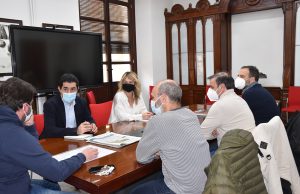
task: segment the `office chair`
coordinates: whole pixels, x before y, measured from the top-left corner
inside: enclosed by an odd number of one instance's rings
[[[90,91],[86,93],[89,105],[90,104],[96,104],[96,101],[95,96],[93,91]]]
[[[44,128],[44,115],[42,114],[37,114],[35,115],[34,116],[34,122],[36,126],[36,130],[37,130],[39,136],[41,134]]]
[[[90,109],[92,118],[95,120],[97,126],[102,126],[108,124],[109,119],[112,107],[112,101],[108,101],[103,103],[97,104],[89,104]]]
[[[289,112],[293,112],[300,111],[300,87],[294,86],[289,86],[288,91],[288,95],[286,107],[283,107],[281,110],[281,111],[286,113],[286,119],[288,122],[288,114]]]

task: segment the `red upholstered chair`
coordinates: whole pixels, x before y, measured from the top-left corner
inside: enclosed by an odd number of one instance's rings
[[[151,94],[154,87],[155,86],[149,86],[149,100],[153,100],[151,99],[153,98]]]
[[[151,101],[153,98],[151,94],[154,87],[155,86],[149,86],[149,110],[152,111],[151,106]]]
[[[93,91],[90,91],[86,93],[86,94],[88,101],[89,104],[96,104],[96,101],[95,96]]]
[[[109,102],[106,102],[98,104],[89,104],[90,109],[92,118],[95,120],[97,126],[102,126],[108,124],[109,119],[112,107],[112,101],[107,101]]]
[[[44,128],[44,115],[42,114],[37,114],[35,115],[34,116],[34,120],[38,134],[39,135],[41,134]]]
[[[287,118],[288,120],[288,114],[289,112],[293,112],[300,111],[300,87],[294,86],[289,86],[288,93],[287,106],[282,108],[282,112],[286,112]]]
[[[207,96],[207,92],[210,87],[209,85],[206,85],[206,89],[205,92],[206,90],[205,95],[205,101],[206,105],[211,105],[215,102],[214,101],[210,101],[208,97]]]

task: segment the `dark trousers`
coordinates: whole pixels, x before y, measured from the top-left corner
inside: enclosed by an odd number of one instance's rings
[[[152,180],[141,184],[136,187],[132,190],[131,194],[175,194],[171,189],[170,190],[166,184],[165,185],[163,174],[162,176],[155,180]]]

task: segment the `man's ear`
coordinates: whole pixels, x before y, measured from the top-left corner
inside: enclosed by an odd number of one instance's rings
[[[251,83],[256,82],[255,77],[251,77],[249,78],[250,82]]]
[[[168,96],[164,94],[163,94],[161,98],[161,102],[164,103],[168,102]]]

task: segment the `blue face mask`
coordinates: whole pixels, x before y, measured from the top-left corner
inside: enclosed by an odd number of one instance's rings
[[[155,107],[157,106],[155,105],[157,101],[158,101],[160,97],[155,101],[151,100],[151,106],[152,112],[156,114],[157,115],[161,114],[162,112],[162,103],[159,107]]]
[[[72,93],[63,93],[63,95],[62,99],[65,103],[69,103],[70,105],[74,100],[75,102],[76,94],[78,93],[74,92]]]

